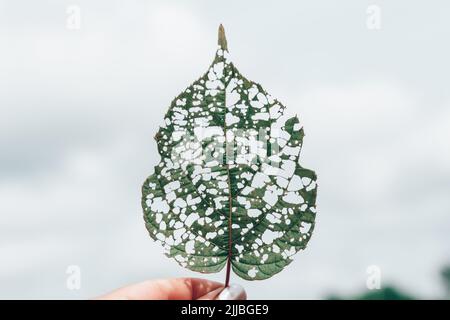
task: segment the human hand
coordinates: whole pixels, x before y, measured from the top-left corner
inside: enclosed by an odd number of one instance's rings
[[[223,284],[217,282],[196,278],[175,278],[173,279],[166,279],[150,280],[120,288],[110,293],[100,297],[97,299],[104,300],[244,300],[247,298],[245,290],[240,285],[232,284],[225,289]]]

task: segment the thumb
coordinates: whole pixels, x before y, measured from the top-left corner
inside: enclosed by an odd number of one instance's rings
[[[226,288],[222,287],[216,289],[206,294],[198,299],[199,300],[245,300],[247,299],[247,295],[243,287],[237,284],[232,284],[227,287]]]

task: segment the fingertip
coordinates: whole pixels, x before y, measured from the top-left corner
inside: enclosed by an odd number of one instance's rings
[[[198,298],[196,299],[199,300],[216,300],[217,298],[224,288],[223,285],[222,286],[213,290]]]
[[[241,285],[236,284],[232,284],[227,287],[223,289],[217,297],[216,300],[245,300],[247,299],[247,295],[244,289]]]

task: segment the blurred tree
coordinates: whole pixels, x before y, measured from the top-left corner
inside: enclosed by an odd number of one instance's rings
[[[406,293],[392,286],[388,286],[378,290],[372,290],[362,294],[356,297],[356,299],[361,300],[412,300],[417,299],[408,293]]]
[[[450,299],[450,265],[448,265],[441,269],[441,277],[444,283],[446,294],[445,298]]]
[[[404,292],[399,289],[392,286],[387,286],[377,290],[365,291],[354,296],[345,297],[337,295],[331,295],[326,298],[332,300],[412,300],[417,299],[413,295]]]
[[[383,288],[376,290],[365,291],[355,295],[346,297],[334,294],[327,296],[326,299],[331,300],[413,300],[418,298],[409,293],[406,293],[393,286],[388,285]],[[447,265],[442,268],[440,273],[442,281],[446,291],[444,299],[450,299],[450,265]]]

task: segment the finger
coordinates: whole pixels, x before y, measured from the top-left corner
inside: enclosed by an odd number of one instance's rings
[[[220,287],[206,294],[206,295],[199,298],[196,300],[245,300],[247,299],[247,295],[243,287],[239,285],[235,284],[231,284],[228,288]]]
[[[237,284],[231,284],[231,285],[223,289],[217,297],[216,300],[246,300],[247,296],[245,291],[243,287]]]
[[[224,286],[223,285],[218,288],[209,292],[202,296],[197,299],[198,300],[216,300],[216,299],[223,290],[224,288]]]
[[[125,299],[130,300],[188,300],[197,299],[223,286],[223,285],[217,282],[195,278],[178,278],[174,279],[169,279],[153,280],[135,284],[118,289],[98,299],[115,300],[121,300]]]

